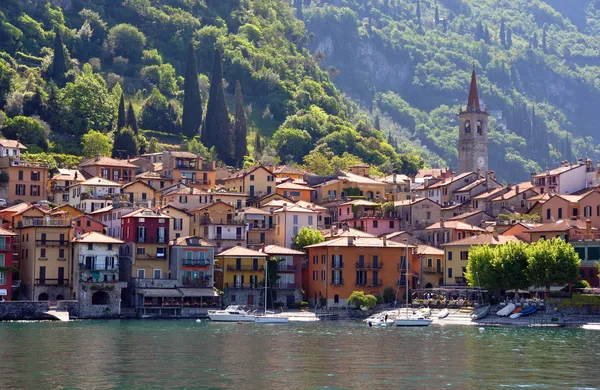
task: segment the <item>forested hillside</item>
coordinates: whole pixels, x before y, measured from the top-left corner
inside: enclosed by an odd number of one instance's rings
[[[375,127],[367,113],[363,115],[356,105],[344,99],[307,48],[310,38],[289,3],[278,0],[122,0],[85,1],[3,0],[0,15],[0,122],[4,136],[18,139],[29,147],[29,152],[46,152],[34,157],[47,158],[52,153],[61,165],[74,165],[79,158],[55,154],[92,156],[102,154],[124,157],[138,153],[159,151],[162,147],[188,149],[235,166],[248,165],[256,161],[305,163],[320,173],[327,173],[361,160],[379,167],[381,172],[414,172],[424,161],[417,155],[398,154]]]
[[[397,139],[401,150],[411,150],[420,143],[436,155],[424,154],[429,162],[457,167],[457,111],[466,102],[469,77],[473,62],[479,76],[480,96],[492,117],[490,125],[490,169],[494,169],[507,181],[526,179],[530,172],[554,166],[564,159],[575,161],[578,157],[600,159],[598,109],[600,105],[600,2],[593,0],[329,0],[327,1],[294,1],[297,12],[314,38],[309,45],[324,69],[330,69],[340,90],[372,107],[375,114],[392,120],[380,120],[383,131]]]

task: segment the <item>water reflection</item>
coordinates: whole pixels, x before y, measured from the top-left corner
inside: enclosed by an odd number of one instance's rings
[[[521,329],[489,328],[481,334],[476,327],[432,327],[424,329],[369,328],[356,324],[342,323],[273,325],[196,323],[192,321],[84,321],[67,323],[0,323],[0,388],[172,388],[209,387],[249,389],[296,388],[438,388],[451,386],[457,388],[525,387],[592,388],[600,385],[596,369],[600,364],[600,355],[595,346],[600,340],[600,332],[558,329]]]

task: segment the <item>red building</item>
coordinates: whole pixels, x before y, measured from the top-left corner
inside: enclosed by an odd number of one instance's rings
[[[105,225],[99,221],[87,215],[83,215],[73,219],[72,224],[75,237],[79,236],[85,233],[96,232],[101,234],[105,234]]]
[[[15,267],[13,260],[13,241],[16,234],[4,229],[0,229],[0,267]],[[13,276],[13,272],[9,270],[5,271],[0,271],[0,300],[10,301],[12,296]]]

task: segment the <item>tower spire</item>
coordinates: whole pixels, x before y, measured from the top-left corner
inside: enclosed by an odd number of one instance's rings
[[[476,74],[474,63],[473,67],[470,87],[467,107],[467,111],[475,111],[479,112],[480,108],[477,83]]]

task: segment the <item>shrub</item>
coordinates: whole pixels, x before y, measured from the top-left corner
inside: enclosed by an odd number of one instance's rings
[[[395,293],[394,289],[390,286],[386,287],[385,287],[383,291],[383,299],[385,303],[390,303],[394,302],[395,298]]]
[[[353,291],[347,301],[348,305],[354,305],[358,309],[364,307],[370,309],[377,304],[377,298],[372,295],[365,295],[363,291]]]
[[[384,303],[384,299],[383,298],[380,294],[376,293],[375,294],[371,294],[376,298],[377,301],[375,302],[378,304],[382,304]]]
[[[591,287],[588,281],[586,280],[581,280],[577,282],[573,285],[574,290],[575,289],[580,289],[589,288]]]

